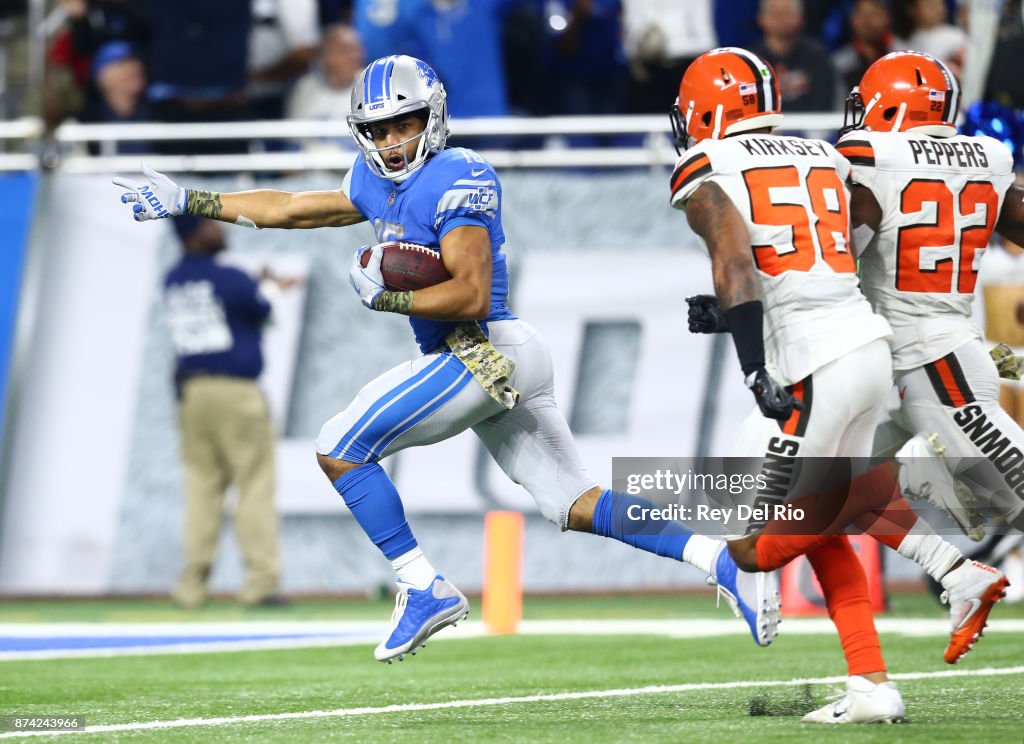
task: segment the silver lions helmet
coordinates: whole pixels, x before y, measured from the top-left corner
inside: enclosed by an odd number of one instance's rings
[[[368,166],[383,178],[401,182],[425,163],[429,156],[442,150],[445,146],[449,133],[445,89],[434,71],[427,63],[409,56],[400,55],[380,58],[368,65],[357,77],[352,89],[351,112],[347,119],[350,130],[359,147]],[[382,153],[395,147],[377,148],[369,131],[370,124],[422,111],[426,116],[426,127],[423,132],[400,144],[403,146],[414,139],[419,138],[414,157],[407,160],[403,169],[391,170],[386,166]]]

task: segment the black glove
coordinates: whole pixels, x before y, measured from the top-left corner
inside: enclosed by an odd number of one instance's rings
[[[764,368],[759,368],[746,377],[745,382],[747,386],[753,393],[756,401],[761,412],[765,417],[782,421],[787,420],[794,409],[803,410],[803,403],[795,398],[783,387],[778,384],[767,372]]]
[[[688,328],[691,333],[707,334],[729,332],[730,328],[724,313],[720,306],[717,298],[713,295],[696,295],[685,299],[688,305]]]

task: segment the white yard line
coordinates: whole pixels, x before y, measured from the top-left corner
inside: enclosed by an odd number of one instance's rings
[[[347,718],[371,715],[468,708],[490,707],[520,704],[637,696],[657,694],[744,688],[789,687],[810,684],[838,684],[847,681],[845,675],[821,678],[778,680],[759,680],[713,683],[697,683],[509,697],[459,700],[442,702],[339,709],[324,711],[306,711],[287,713],[158,721],[92,726],[82,730],[20,732],[0,733],[0,739],[35,736],[53,736],[71,734],[89,734],[185,728],[206,726],[212,727],[275,721],[332,718]],[[982,676],[1002,676],[1024,674],[1024,665],[1015,667],[894,674],[890,676],[896,680],[912,680]]]
[[[144,639],[159,636],[194,638],[173,644],[86,648],[64,648],[10,651],[0,651],[0,662],[11,661],[196,653],[204,653],[373,644],[386,634],[389,625],[384,622],[349,621],[199,622],[179,623],[0,623],[0,638],[58,638],[79,637],[97,639],[115,637]],[[521,623],[519,633],[525,635],[652,635],[683,639],[748,635],[745,623],[723,614],[719,619],[601,620],[534,620]],[[946,636],[949,631],[949,620],[941,615],[935,618],[919,619],[876,618],[876,626],[882,634],[909,636]],[[807,635],[834,634],[834,626],[828,618],[786,618],[781,627],[782,635]],[[434,640],[464,640],[486,636],[487,630],[480,621],[466,621],[453,630],[437,635]],[[1024,633],[1024,619],[996,619],[989,623],[985,633]],[[202,641],[203,636],[239,635],[237,640]],[[273,635],[304,634],[297,638],[253,638],[258,635]]]

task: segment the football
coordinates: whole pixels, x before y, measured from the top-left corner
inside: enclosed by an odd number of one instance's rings
[[[412,243],[395,241],[381,244],[383,249],[381,269],[386,289],[393,291],[415,291],[452,279],[438,252],[424,246]],[[361,264],[364,268],[369,260],[369,250],[361,256]]]

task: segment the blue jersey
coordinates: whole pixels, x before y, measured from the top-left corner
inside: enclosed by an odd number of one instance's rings
[[[501,250],[504,240],[501,222],[501,187],[494,169],[475,152],[462,148],[451,148],[438,153],[400,184],[385,179],[372,172],[362,158],[358,158],[345,180],[343,190],[362,215],[371,220],[378,242],[397,240],[420,244],[441,253],[440,241],[452,229],[465,225],[477,225],[487,229],[490,239],[492,258],[492,271],[490,313],[482,325],[486,332],[486,321],[516,318],[507,307],[508,275],[505,257]],[[428,353],[440,347],[455,323],[411,317],[410,322],[421,351]]]
[[[271,311],[269,303],[261,294],[255,281],[239,269],[218,264],[211,256],[187,255],[166,275],[164,298],[176,353],[178,374],[209,374],[256,378],[262,372],[263,360],[260,345],[263,325]]]

